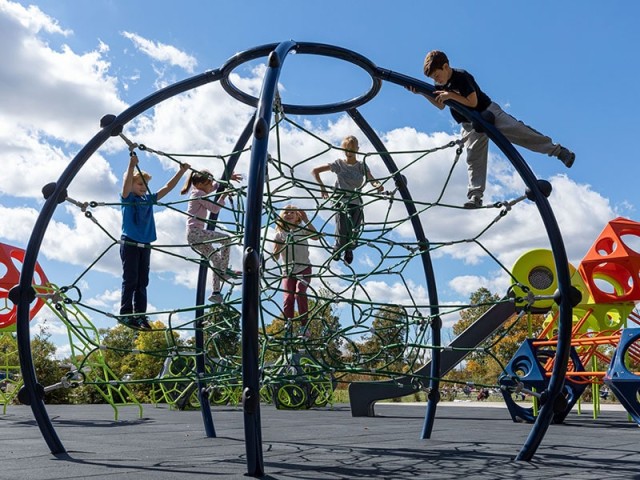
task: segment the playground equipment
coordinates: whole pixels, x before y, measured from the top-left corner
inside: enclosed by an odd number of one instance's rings
[[[223,66],[169,86],[145,98],[118,115],[106,115],[101,122],[102,129],[81,149],[58,180],[45,189],[45,201],[28,245],[19,284],[13,288],[10,297],[17,306],[17,332],[26,396],[47,444],[53,453],[65,452],[48,416],[34,370],[29,347],[28,306],[37,296],[31,284],[43,235],[58,205],[66,200],[81,208],[87,217],[96,221],[94,202],[79,202],[69,198],[66,190],[86,161],[111,137],[123,138],[130,148],[160,154],[128,140],[123,133],[124,126],[148,109],[179,94],[217,81],[231,97],[255,109],[231,154],[216,156],[226,163],[219,194],[229,185],[230,176],[251,137],[248,189],[237,197],[243,201],[242,209],[234,207],[236,238],[242,238],[242,298],[226,298],[224,308],[237,309],[241,325],[242,357],[229,375],[241,375],[248,475],[259,476],[264,473],[261,436],[260,401],[264,394],[264,376],[259,327],[265,316],[274,317],[279,314],[268,310],[276,303],[269,292],[278,292],[276,274],[265,280],[266,236],[262,226],[272,220],[276,209],[291,197],[282,193],[282,187],[301,189],[309,200],[319,197],[317,187],[294,175],[294,168],[278,154],[268,154],[271,139],[278,137],[280,125],[297,126],[287,115],[325,115],[343,112],[374,148],[365,158],[376,156],[387,170],[380,180],[394,191],[388,194],[364,194],[365,205],[383,206],[383,221],[363,231],[362,243],[377,252],[369,275],[396,275],[409,301],[405,305],[392,302],[371,302],[354,266],[345,274],[328,261],[322,265],[324,275],[313,278],[318,283],[329,277],[347,284],[325,296],[320,289],[311,293],[316,302],[315,315],[340,302],[349,305],[354,322],[346,328],[324,329],[331,323],[322,321],[322,337],[296,340],[293,348],[306,350],[310,363],[296,353],[283,356],[286,365],[275,363],[273,385],[276,399],[292,406],[301,398],[299,378],[303,375],[325,387],[320,391],[307,390],[308,402],[324,404],[330,380],[317,378],[316,365],[330,370],[335,363],[335,344],[346,344],[351,352],[350,363],[342,367],[343,373],[365,371],[373,375],[400,378],[399,371],[390,375],[392,365],[416,367],[425,349],[430,352],[429,371],[412,376],[414,382],[430,392],[421,438],[430,438],[435,420],[443,365],[441,331],[442,321],[431,251],[471,243],[486,251],[480,238],[492,225],[504,219],[517,203],[526,200],[534,201],[551,246],[557,279],[554,300],[559,307],[554,367],[544,393],[550,401],[544,403],[518,459],[528,460],[533,456],[554,415],[554,405],[561,393],[570,352],[571,312],[570,278],[562,238],[546,197],[550,192],[549,183],[537,179],[512,145],[482,117],[453,102],[449,106],[479,125],[509,160],[527,187],[518,198],[490,205],[498,212],[474,237],[430,242],[420,219],[434,208],[455,208],[443,202],[448,181],[462,151],[463,139],[428,151],[413,152],[415,159],[400,166],[396,160],[403,152],[390,152],[357,108],[373,100],[385,82],[433,96],[432,85],[377,66],[363,56],[343,48],[321,44],[290,41],[265,45],[237,54]],[[356,98],[331,104],[309,106],[284,103],[277,92],[278,78],[290,53],[329,57],[350,63],[371,77],[370,89]],[[195,302],[181,311],[195,316],[189,322],[194,333],[195,386],[207,436],[216,436],[208,398],[210,383],[207,377],[207,324],[211,309],[204,302],[208,266],[201,263]],[[431,201],[414,202],[406,181],[425,155],[448,148],[456,152],[442,191]],[[254,97],[236,87],[229,75],[242,64],[266,57],[267,63],[260,97]],[[424,275],[428,303],[415,302],[413,288],[403,275],[408,262],[414,261]],[[354,338],[369,334],[374,345],[391,333],[393,344],[369,353],[359,348]],[[398,242],[393,233],[402,228],[411,230],[416,240]],[[337,207],[325,202],[312,205],[337,213]],[[282,375],[292,375],[292,388],[280,384]],[[333,149],[328,142],[323,142],[317,157]],[[224,313],[212,323],[228,321]],[[120,241],[110,234],[112,248]],[[328,219],[321,229],[331,230]],[[375,362],[384,368],[367,366]]]
[[[36,262],[33,286],[35,301],[29,312],[30,320],[45,306],[64,323],[67,329],[70,349],[70,371],[56,384],[38,387],[42,395],[59,388],[71,388],[84,383],[93,383],[102,397],[114,408],[115,419],[118,419],[118,406],[136,405],[142,417],[142,407],[133,394],[125,385],[115,382],[118,380],[105,362],[97,330],[82,311],[74,305],[64,291],[50,283],[41,266]],[[17,358],[18,347],[12,333],[16,331],[16,306],[11,309],[7,308],[0,316],[0,321],[3,326],[0,330],[0,334],[3,338],[2,364],[3,382],[0,398],[5,410],[7,406],[16,397],[23,403],[29,403],[30,399],[23,388],[19,365],[9,363],[10,358]],[[7,271],[0,281],[0,297],[6,303],[10,290],[18,281],[19,273],[15,264],[24,262],[25,250],[16,247],[0,243],[0,262]]]
[[[7,406],[17,397],[23,383],[18,362],[18,349],[15,338],[16,326],[16,316],[17,310],[16,305],[9,305],[10,289],[18,283],[20,273],[19,268],[24,260],[25,251],[21,249],[4,243],[0,243],[0,375],[0,402],[3,406],[3,413],[6,413]],[[47,283],[47,279],[41,267],[37,263],[34,268],[33,281],[33,288],[37,290]],[[29,307],[28,316],[30,321],[44,305],[43,299],[38,299]]]
[[[637,373],[640,355],[638,327],[628,328],[630,324],[640,325],[640,318],[634,310],[635,303],[640,301],[639,277],[640,265],[640,223],[618,217],[607,224],[585,256],[578,269],[569,264],[574,292],[580,299],[573,310],[570,362],[562,400],[556,400],[554,422],[561,423],[588,386],[592,385],[593,400],[597,407],[599,401],[598,388],[604,382],[615,394],[633,419],[640,424],[638,393],[640,389],[640,377]],[[519,297],[518,308],[547,313],[541,335],[524,343],[508,364],[500,381],[506,388],[503,395],[514,421],[535,421],[535,406],[527,408],[517,405],[509,393],[516,386],[546,401],[539,392],[544,392],[554,366],[557,343],[558,312],[553,301],[556,284],[551,252],[546,250],[534,250],[523,255],[513,268],[513,274],[521,286],[514,286],[514,294]]]

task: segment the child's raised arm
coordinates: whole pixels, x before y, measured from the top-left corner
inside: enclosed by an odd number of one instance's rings
[[[178,171],[163,187],[158,190],[157,195],[157,200],[159,200],[171,191],[177,184],[180,179],[187,170],[189,170],[190,166],[188,163],[181,163]]]
[[[411,92],[422,96],[427,99],[430,103],[436,107],[441,110],[445,108],[445,104],[444,103],[429,95],[427,93],[419,92],[414,88],[416,87],[409,86],[404,87]]]
[[[301,228],[307,231],[316,234],[309,237],[309,239],[317,240],[324,234],[318,232],[316,228],[309,221],[307,214],[304,210],[299,210]]]
[[[132,151],[130,154],[129,165],[124,177],[122,190],[121,194],[122,198],[126,198],[130,194],[132,190],[134,173],[136,167],[138,163],[138,158],[135,152]]]

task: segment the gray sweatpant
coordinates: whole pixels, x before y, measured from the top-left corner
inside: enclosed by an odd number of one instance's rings
[[[561,149],[561,145],[553,143],[551,138],[542,134],[503,111],[498,104],[493,101],[487,109],[495,116],[494,125],[506,138],[514,144],[521,146],[535,152],[545,153],[551,156],[557,156]],[[484,133],[475,132],[471,123],[462,123],[463,129],[470,134],[466,142],[469,185],[467,195],[469,199],[475,195],[482,198],[486,186],[488,153],[488,136]]]

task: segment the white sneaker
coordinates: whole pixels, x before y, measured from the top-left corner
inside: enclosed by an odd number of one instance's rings
[[[223,298],[220,292],[214,292],[209,296],[208,301],[211,303],[216,303],[218,304],[223,302]]]

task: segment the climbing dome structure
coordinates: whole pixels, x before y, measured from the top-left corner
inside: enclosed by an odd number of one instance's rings
[[[449,202],[450,179],[463,151],[464,137],[426,150],[394,151],[387,147],[360,109],[376,99],[384,83],[394,88],[410,87],[423,95],[433,96],[433,85],[380,67],[358,53],[332,45],[289,41],[255,47],[232,57],[222,67],[173,84],[145,98],[118,115],[104,115],[99,132],[81,149],[57,181],[43,189],[46,200],[30,238],[19,282],[8,295],[17,306],[17,332],[24,383],[22,398],[30,405],[47,444],[54,454],[65,450],[50,421],[29,350],[30,303],[46,300],[83,340],[82,358],[91,359],[105,349],[85,324],[87,314],[124,320],[82,301],[82,277],[106,255],[113,255],[122,243],[118,232],[110,231],[101,220],[101,209],[121,206],[68,197],[68,188],[89,158],[107,142],[125,141],[130,151],[183,163],[196,153],[170,154],[165,146],[145,145],[124,133],[128,123],[160,103],[194,89],[218,83],[230,97],[254,110],[231,152],[212,152],[209,156],[225,166],[216,195],[229,194],[231,200],[219,214],[209,216],[209,228],[223,230],[242,251],[240,278],[232,279],[221,303],[213,305],[205,301],[210,267],[185,245],[152,245],[154,253],[179,257],[188,265],[200,264],[195,299],[164,312],[170,320],[161,330],[168,336],[166,350],[138,353],[161,355],[167,359],[158,380],[162,394],[176,402],[200,404],[207,436],[216,436],[210,404],[223,397],[239,399],[243,407],[248,474],[263,475],[260,402],[268,399],[283,408],[318,406],[330,403],[333,386],[355,374],[368,378],[350,391],[354,412],[370,409],[375,400],[424,390],[429,394],[421,438],[430,438],[436,417],[442,375],[512,314],[514,298],[504,297],[481,332],[475,331],[459,349],[444,349],[442,336],[443,316],[470,306],[440,303],[434,259],[452,249],[472,248],[485,253],[503,274],[514,277],[483,240],[489,230],[514,218],[513,212],[526,203],[534,204],[547,238],[557,278],[553,301],[558,305],[557,342],[553,371],[544,386],[545,401],[518,459],[531,459],[551,422],[569,360],[572,304],[570,276],[563,242],[548,200],[550,183],[537,179],[519,153],[495,128],[478,115],[455,103],[448,105],[483,130],[506,157],[524,185],[520,194],[464,215],[477,215],[473,234],[458,234],[454,224],[443,230],[441,223],[463,210]],[[331,251],[336,241],[335,221],[354,193],[337,189],[326,200],[309,171],[345,155],[341,147],[313,132],[303,118],[338,114],[348,119],[362,146],[358,155],[378,183],[358,189],[366,221],[349,239],[356,260],[343,262],[347,249]],[[43,238],[56,209],[65,202],[75,205],[108,239],[92,264],[72,278],[61,280],[46,293],[31,286]],[[274,225],[279,212],[290,203],[300,208],[322,236],[309,244],[312,270],[307,292],[310,305],[307,332],[299,332],[296,317],[286,318],[282,306],[284,268],[274,257]],[[371,78],[368,90],[353,99],[318,105],[288,104],[286,93],[279,91],[279,80],[291,53],[315,58],[328,57],[347,64]],[[411,195],[412,180],[430,173],[429,155],[444,152],[449,160],[443,170],[440,190]],[[235,69],[263,58],[265,65],[260,93],[253,95],[233,83]],[[315,146],[309,154],[294,156],[279,143],[284,133],[314,137]],[[246,158],[247,184],[239,187],[230,180]],[[240,338],[240,353],[223,351],[221,337]],[[119,383],[110,377],[93,378],[95,385]],[[182,212],[186,206],[169,202],[161,205]],[[184,334],[194,337],[188,346],[177,340]],[[79,365],[79,373],[96,369],[84,364]]]

